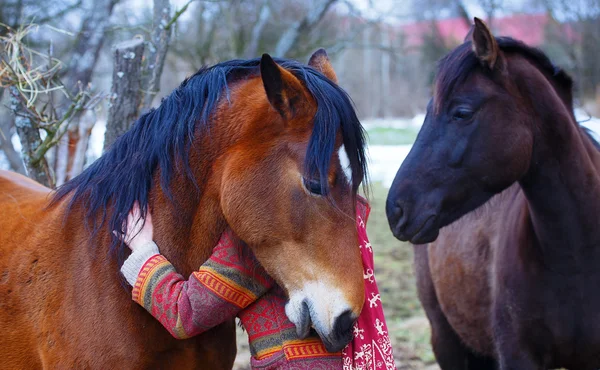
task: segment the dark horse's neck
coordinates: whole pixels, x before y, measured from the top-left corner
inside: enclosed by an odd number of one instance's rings
[[[577,125],[567,105],[563,104],[553,89],[547,89],[546,102],[540,102],[536,109],[540,118],[536,125],[530,169],[520,182],[527,199],[534,241],[538,246],[544,264],[549,268],[567,273],[582,271],[589,263],[594,264],[600,261],[600,232],[598,225],[598,215],[600,215],[600,155],[592,141]]]

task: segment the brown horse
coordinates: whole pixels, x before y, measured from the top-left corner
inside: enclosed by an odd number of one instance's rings
[[[391,228],[397,238],[425,246],[415,246],[415,264],[419,295],[432,327],[432,346],[441,369],[496,369],[533,370],[563,367],[573,370],[600,368],[600,229],[597,218],[600,213],[600,154],[597,145],[575,121],[572,110],[572,82],[569,76],[554,66],[543,53],[510,38],[494,38],[484,23],[476,19],[471,39],[451,52],[441,61],[435,83],[435,93],[423,125],[412,150],[398,172],[389,194],[386,209]]]
[[[13,172],[0,173],[0,357],[3,369],[73,369],[78,368],[111,369],[173,368],[178,369],[231,369],[236,352],[233,320],[190,340],[176,341],[154,318],[133,302],[120,277],[119,264],[127,249],[110,230],[124,230],[123,221],[136,200],[143,210],[152,208],[156,239],[163,253],[186,277],[206,260],[227,225],[252,248],[261,264],[283,286],[291,298],[286,308],[300,335],[306,335],[312,325],[330,350],[340,350],[351,338],[351,328],[364,303],[364,290],[354,213],[355,195],[365,173],[363,132],[348,95],[335,83],[336,77],[324,50],[314,53],[308,66],[263,55],[262,59],[229,61],[204,69],[182,83],[158,108],[143,116],[98,161],[55,193]],[[347,180],[337,153],[342,143],[350,159],[352,179]]]

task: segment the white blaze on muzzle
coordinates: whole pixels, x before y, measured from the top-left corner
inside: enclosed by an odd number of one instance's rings
[[[350,306],[339,288],[332,286],[324,279],[317,281],[307,281],[300,290],[290,291],[290,298],[285,307],[285,311],[288,318],[296,327],[298,335],[302,338],[306,337],[309,333],[311,324],[320,336],[326,338],[332,338],[335,321],[344,312],[351,310]]]

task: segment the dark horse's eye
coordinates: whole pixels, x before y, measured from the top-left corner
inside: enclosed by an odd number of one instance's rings
[[[464,107],[460,107],[455,110],[454,111],[452,115],[452,120],[457,121],[464,121],[468,120],[472,118],[474,113],[471,109]]]
[[[318,180],[310,180],[303,178],[303,182],[306,189],[311,193],[315,195],[322,195],[322,191],[321,184]]]

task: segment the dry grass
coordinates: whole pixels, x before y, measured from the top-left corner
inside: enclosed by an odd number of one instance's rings
[[[59,73],[63,67],[63,63],[52,56],[52,47],[50,46],[46,55],[28,46],[25,40],[30,34],[39,31],[39,26],[35,24],[24,25],[16,30],[0,23],[0,27],[4,27],[8,30],[6,36],[0,37],[0,42],[2,46],[2,53],[0,53],[0,87],[16,86],[28,108],[33,106],[40,94],[47,94],[54,91],[61,91],[68,96],[58,77]]]

